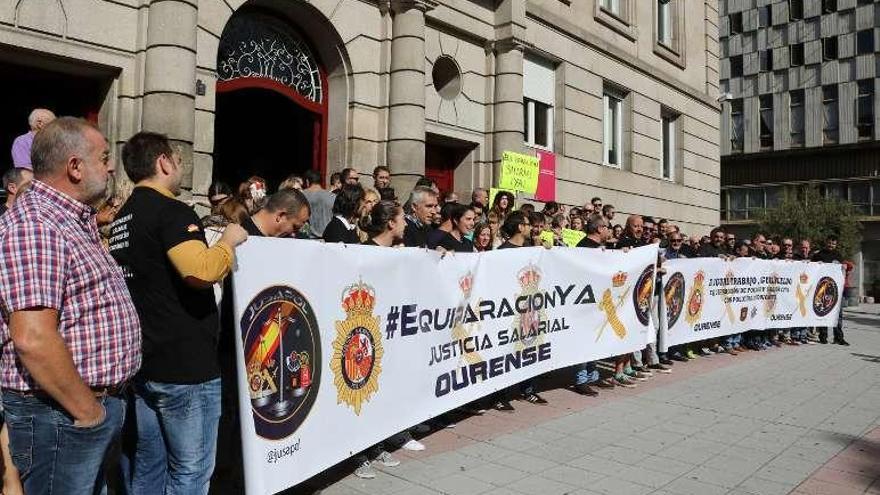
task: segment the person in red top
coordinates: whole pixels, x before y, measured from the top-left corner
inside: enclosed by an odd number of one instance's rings
[[[104,199],[114,168],[106,139],[97,128],[84,120],[66,117],[51,122],[35,137],[32,153],[35,181],[0,220],[0,380],[12,454],[26,493],[55,494],[100,493],[104,488],[103,463],[109,447],[121,430],[125,408],[122,392],[141,365],[141,331],[138,317],[120,269],[101,245],[94,209]]]

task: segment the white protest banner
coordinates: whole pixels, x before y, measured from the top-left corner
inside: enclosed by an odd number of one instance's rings
[[[667,345],[675,345],[753,330],[815,326],[835,326],[838,320],[844,284],[842,265],[810,262],[741,258],[731,261],[716,258],[673,259],[664,263],[666,274],[663,278]]]
[[[443,256],[427,250],[334,245],[308,241],[252,238],[237,250],[238,266],[233,278],[243,454],[247,494],[269,494],[288,488],[402,430],[481,397],[557,368],[643,349],[653,328],[649,315],[657,252],[654,245],[625,252],[574,248],[526,248]]]

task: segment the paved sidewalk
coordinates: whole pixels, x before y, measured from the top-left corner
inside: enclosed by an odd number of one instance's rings
[[[311,488],[320,487],[322,495],[400,494],[579,495],[679,494],[684,495],[739,494],[743,495],[812,494],[880,493],[880,421],[880,307],[864,305],[848,313],[844,332],[852,346],[820,345],[789,347],[734,356],[720,355],[675,365],[672,375],[660,375],[632,390],[601,390],[598,398],[581,397],[564,386],[569,374],[558,374],[545,382],[548,407],[515,402],[516,413],[490,412],[483,416],[459,417],[455,428],[438,430],[421,439],[429,448],[423,453],[394,452],[404,462],[396,468],[382,468],[376,480],[360,480],[351,474],[353,467],[347,463],[307,483]],[[312,491],[301,485],[295,493]]]

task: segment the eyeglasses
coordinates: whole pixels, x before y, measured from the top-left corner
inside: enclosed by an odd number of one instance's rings
[[[683,242],[683,239],[674,239],[674,238],[669,241],[672,243],[678,243]]]
[[[786,247],[793,247],[793,244],[791,243],[784,243],[783,246]]]
[[[529,226],[532,225],[528,222],[524,222],[519,225],[525,226]]]

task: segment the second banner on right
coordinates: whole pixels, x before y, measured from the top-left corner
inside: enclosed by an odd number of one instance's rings
[[[806,262],[748,259],[742,258],[731,261],[716,258],[673,259],[664,263],[663,290],[666,343],[671,346],[758,329],[836,326],[839,315],[844,285],[843,265]]]

